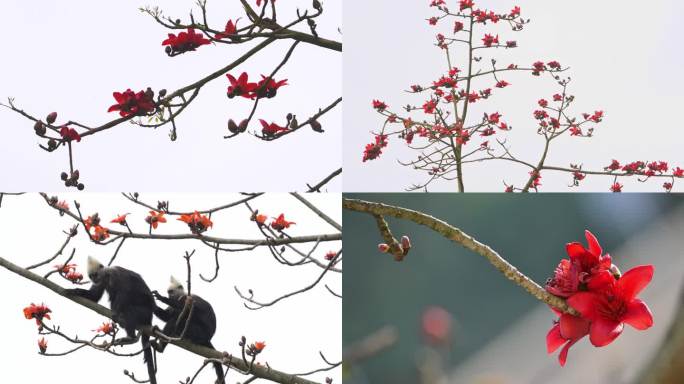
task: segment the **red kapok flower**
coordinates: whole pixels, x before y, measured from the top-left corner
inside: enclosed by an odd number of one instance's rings
[[[58,264],[53,266],[55,269],[57,271],[64,274],[68,273],[71,271],[75,271],[77,264]]]
[[[289,131],[287,127],[282,127],[273,122],[269,124],[269,123],[262,119],[259,120],[262,126],[262,134],[265,136],[273,136],[281,132]]]
[[[367,144],[364,150],[363,157],[363,162],[376,159],[382,154],[382,148],[387,147],[387,135],[375,135],[375,142],[373,143]]]
[[[335,258],[337,254],[337,252],[333,251],[329,251],[325,254],[324,258],[329,261]]]
[[[460,0],[459,4],[460,6],[460,10],[462,11],[466,9],[472,8],[474,5],[474,1],[472,0]]]
[[[191,51],[193,51],[200,46],[205,45],[210,43],[210,40],[206,39],[201,33],[196,33],[194,28],[188,28],[186,32],[180,32],[177,37],[175,34],[168,34],[168,38],[162,42],[162,46],[169,46],[165,52],[171,56]]]
[[[562,259],[554,271],[554,276],[548,279],[546,283],[545,289],[554,295],[561,297],[568,297],[577,292],[579,288],[579,270],[577,265],[567,259]]]
[[[267,218],[267,216],[262,214],[259,214],[255,216],[254,220],[260,225],[264,225]]]
[[[426,114],[430,114],[434,113],[437,103],[435,100],[429,100],[423,104],[423,109]]]
[[[121,117],[126,117],[132,115],[139,116],[148,114],[156,109],[156,105],[154,101],[154,93],[149,87],[147,90],[134,93],[130,88],[122,93],[114,91],[113,96],[118,104],[111,105],[107,112],[118,111]]]
[[[274,79],[261,75],[262,79],[257,85],[256,89],[257,97],[262,97],[271,98],[276,96],[278,88],[282,86],[287,85],[287,79],[276,81]]]
[[[372,102],[373,108],[379,111],[382,111],[388,108],[388,106],[383,102],[379,100],[373,100]]]
[[[236,96],[241,96],[245,98],[253,99],[257,96],[254,94],[254,90],[258,87],[256,83],[250,83],[248,80],[248,74],[244,71],[237,79],[230,74],[226,75],[231,85],[228,87],[227,94],[230,99]]]
[[[117,223],[121,225],[127,225],[126,218],[129,214],[130,213],[125,213],[127,214],[120,215],[115,218],[116,219],[111,220],[111,223]]]
[[[111,322],[107,322],[109,323],[104,323],[98,328],[94,330],[93,331],[107,335],[108,334],[112,334],[114,330],[114,324]]]
[[[79,282],[83,279],[83,275],[82,274],[75,271],[70,271],[65,275],[66,279],[67,279],[74,283]]]
[[[146,217],[145,221],[149,224],[150,224],[152,228],[156,229],[157,228],[159,223],[166,223],[167,221],[165,217],[164,216],[164,212],[150,211],[149,210],[150,215]]]
[[[562,345],[564,345],[558,357],[560,365],[564,366],[566,362],[569,349],[574,344],[589,333],[590,327],[590,322],[586,319],[563,313],[548,333],[546,338],[547,344],[547,351],[550,355]]]
[[[291,222],[286,220],[285,221],[284,214],[281,213],[271,224],[272,228],[278,231],[289,228],[290,225],[296,224],[295,222]]]
[[[253,344],[253,348],[258,352],[260,352],[265,348],[266,344],[266,343],[262,341],[263,342],[256,342]]]
[[[622,192],[622,189],[623,185],[617,182],[616,182],[610,186],[612,187],[610,188],[611,192],[617,193]]]
[[[585,318],[591,321],[590,328],[590,341],[594,346],[599,347],[609,344],[622,332],[625,322],[638,330],[645,330],[653,325],[652,315],[647,305],[636,297],[652,280],[654,269],[653,265],[642,265],[632,268],[618,279],[614,279],[606,289],[600,292],[579,292],[569,298],[567,303],[577,310]]]
[[[50,315],[48,314],[52,312],[47,306],[43,305],[45,304],[37,305],[32,302],[30,306],[23,309],[23,312],[26,319],[36,319],[36,324],[40,326],[40,322],[43,318],[47,319],[51,319]]]
[[[580,283],[590,283],[590,279],[601,272],[610,270],[613,263],[609,254],[602,255],[602,249],[596,237],[589,231],[585,229],[585,236],[588,245],[588,249],[584,247],[581,243],[575,242],[566,244],[566,251],[573,264],[577,265]]]
[[[217,39],[221,39],[235,35],[237,32],[237,20],[234,24],[233,21],[229,19],[225,27],[224,32],[219,33],[215,35],[216,40]]]
[[[41,354],[43,354],[46,352],[47,348],[47,342],[43,336],[38,342],[39,349]]]
[[[494,36],[490,34],[485,34],[484,38],[482,39],[484,44],[486,47],[490,47],[494,44],[498,44],[499,42],[498,35]]]
[[[59,132],[62,137],[65,141],[71,141],[76,140],[74,141],[80,142],[81,141],[81,137],[80,135],[75,129],[67,127],[68,126],[64,126],[60,128]]]
[[[197,211],[195,211],[191,214],[186,214],[182,215],[177,220],[185,222],[189,227],[192,233],[198,234],[206,231],[209,227],[213,227],[212,221],[206,216],[201,214]]]
[[[84,221],[85,230],[89,232],[91,227],[95,226],[99,226],[100,222],[100,220],[99,215],[96,213],[92,215],[87,217]]]
[[[103,241],[109,237],[110,237],[109,231],[107,228],[97,225],[99,226],[94,226],[94,232],[95,233],[91,234],[91,239],[97,242],[99,242]]]

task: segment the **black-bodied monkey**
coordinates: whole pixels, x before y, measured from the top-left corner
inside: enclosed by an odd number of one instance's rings
[[[70,294],[79,296],[98,303],[106,290],[109,297],[113,320],[121,326],[126,332],[127,336],[116,341],[120,343],[130,342],[136,340],[136,329],[142,326],[150,326],[156,305],[152,293],[141,276],[137,273],[121,267],[106,267],[94,258],[88,257],[88,275],[93,285],[88,290],[79,288],[66,290]],[[155,370],[149,337],[141,333],[141,340],[144,353],[144,358],[151,384],[156,384]]]
[[[190,312],[183,313],[187,297],[187,295],[182,284],[172,276],[170,280],[170,285],[167,291],[169,298],[162,296],[156,291],[152,292],[155,298],[168,306],[165,310],[155,305],[154,313],[158,318],[166,323],[163,329],[164,334],[171,337],[180,337],[186,327],[187,317]],[[211,341],[216,329],[216,317],[213,308],[207,301],[192,293],[192,314],[185,333],[184,338],[196,344],[214,349]],[[217,383],[224,384],[224,375],[221,363],[214,363],[214,367],[217,375]],[[163,352],[167,344],[161,340],[154,344],[156,351]]]

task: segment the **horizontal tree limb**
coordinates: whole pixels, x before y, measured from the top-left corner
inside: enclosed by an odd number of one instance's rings
[[[242,358],[225,354],[217,350],[193,344],[183,340],[177,341],[171,340],[170,343],[197,355],[210,359],[217,359],[223,361],[225,366],[236,368],[241,371],[248,372],[255,377],[280,383],[287,384],[318,384],[309,380],[292,375],[261,365],[253,365],[251,372],[249,366]],[[111,319],[112,315],[109,309],[97,303],[78,296],[68,295],[66,289],[61,287],[55,283],[23,268],[1,257],[0,258],[0,265],[8,270],[25,278],[41,285],[51,290],[59,295],[69,299],[101,315]],[[144,334],[152,337],[156,336],[154,329],[149,326],[138,329]]]

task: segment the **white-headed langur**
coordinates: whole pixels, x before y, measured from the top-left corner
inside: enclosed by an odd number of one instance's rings
[[[153,294],[155,298],[168,306],[165,310],[155,305],[154,313],[158,318],[166,323],[163,329],[164,334],[171,337],[180,337],[186,329],[183,339],[188,340],[192,343],[214,349],[211,341],[216,329],[216,318],[215,313],[211,305],[199,296],[192,294],[192,307],[184,312],[187,296],[182,284],[172,276],[170,280],[170,285],[167,291],[169,297],[167,298],[153,290]],[[225,384],[222,363],[213,362],[217,377],[216,383]],[[154,346],[157,351],[163,352],[167,343],[160,339]],[[190,313],[189,323],[187,320]]]
[[[92,284],[89,290],[79,288],[66,290],[69,294],[79,296],[98,303],[106,290],[109,297],[112,319],[126,331],[127,337],[115,340],[119,344],[135,342],[136,338],[136,329],[145,326],[151,326],[153,314],[156,305],[152,293],[141,276],[137,273],[118,266],[112,267],[106,267],[94,258],[89,256],[87,272]],[[155,370],[149,336],[142,334],[140,336],[144,353],[144,359],[147,367],[150,383],[156,384]]]

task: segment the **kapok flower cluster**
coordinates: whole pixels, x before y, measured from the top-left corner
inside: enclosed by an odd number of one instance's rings
[[[611,343],[622,333],[625,323],[638,330],[644,330],[653,326],[653,317],[646,303],[636,297],[650,283],[655,269],[652,265],[639,265],[622,274],[613,263],[610,254],[605,254],[595,236],[589,230],[585,231],[588,248],[577,242],[566,244],[566,250],[569,258],[561,260],[552,277],[546,282],[546,289],[549,293],[567,300],[568,304],[578,312],[579,316],[563,313],[552,307],[551,309],[559,316],[547,335],[547,352],[552,353],[562,346],[558,359],[561,366],[565,365],[570,347],[585,336],[589,335],[590,342],[596,347],[602,347]]]

